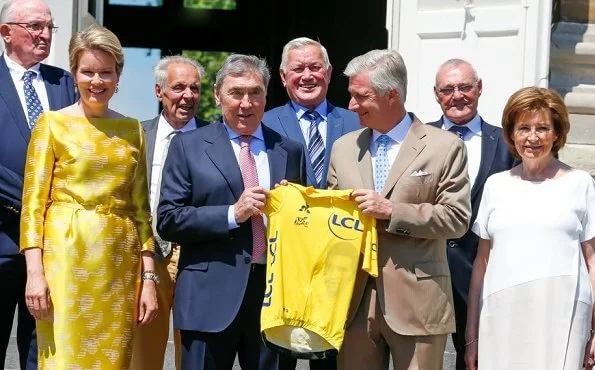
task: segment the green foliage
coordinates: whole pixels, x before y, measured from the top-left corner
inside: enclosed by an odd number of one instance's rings
[[[236,10],[236,0],[184,0],[184,7],[198,9],[210,9],[231,10]]]
[[[221,114],[220,109],[216,106],[213,87],[217,71],[219,70],[225,59],[231,53],[227,52],[195,51],[184,51],[183,55],[198,61],[205,69],[205,74],[201,82],[201,96],[199,105],[198,116],[209,121],[219,121]]]

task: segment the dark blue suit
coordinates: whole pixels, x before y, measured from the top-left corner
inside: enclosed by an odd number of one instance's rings
[[[0,55],[0,282],[0,354],[3,366],[15,310],[18,304],[18,321],[17,342],[21,369],[37,369],[37,351],[35,337],[35,323],[33,317],[29,314],[24,301],[24,294],[26,279],[25,260],[19,253],[19,230],[23,176],[27,147],[31,136],[26,116],[3,55]],[[75,103],[74,81],[71,74],[59,68],[41,64],[40,69],[46,88],[50,110],[57,110]]]
[[[467,304],[472,268],[477,252],[479,237],[469,229],[461,238],[448,240],[447,254],[453,289],[456,325],[456,332],[453,336],[453,340],[457,354],[457,370],[465,370],[464,357],[466,320],[467,312]],[[502,129],[487,123],[482,118],[481,123],[482,138],[480,167],[471,191],[472,214],[469,225],[473,225],[476,218],[482,195],[485,182],[490,175],[510,169],[515,163],[514,159],[507,146],[502,136]],[[427,124],[440,128],[444,125],[442,119]],[[468,153],[469,158],[476,153]]]
[[[176,136],[171,143],[163,171],[160,203],[157,211],[158,215],[157,230],[163,238],[180,244],[179,274],[177,279],[174,302],[174,326],[182,331],[182,368],[187,369],[231,369],[237,351],[243,369],[278,369],[277,355],[264,348],[260,335],[259,320],[265,285],[264,265],[252,266],[252,234],[250,221],[243,222],[238,228],[228,230],[228,208],[237,201],[244,190],[241,174],[228,134],[223,124],[218,123]],[[283,179],[303,184],[306,180],[304,148],[262,125],[269,166],[271,186]]]
[[[307,185],[319,188],[326,188],[326,181],[330,159],[332,145],[338,138],[347,133],[362,128],[357,114],[348,110],[334,106],[327,102],[327,126],[324,167],[321,183],[317,183],[311,163],[307,160]],[[280,134],[300,143],[306,148],[306,144],[294,109],[290,101],[282,106],[274,108],[266,112],[263,118],[263,123]]]

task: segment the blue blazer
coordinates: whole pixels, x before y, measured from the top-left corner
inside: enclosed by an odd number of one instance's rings
[[[20,216],[24,169],[27,149],[31,134],[28,125],[27,119],[14,84],[3,55],[0,55],[0,210],[0,256],[15,255],[19,253],[18,245]],[[77,97],[74,88],[74,82],[71,74],[57,67],[41,64],[40,71],[44,80],[49,102],[50,110],[58,110],[74,103]]]
[[[157,231],[162,238],[180,244],[179,273],[176,284],[174,303],[174,326],[179,329],[206,332],[219,332],[228,327],[237,315],[245,293],[251,266],[252,240],[251,222],[247,221],[231,231],[228,227],[228,207],[238,200],[244,189],[240,170],[232,148],[228,134],[223,124],[216,123],[179,135],[172,139],[163,171],[161,193],[157,214]],[[306,182],[305,167],[305,154],[302,146],[284,137],[262,125],[269,164],[271,187],[283,179],[302,184]]]
[[[332,147],[333,143],[340,137],[345,134],[362,128],[357,114],[348,110],[334,106],[327,102],[327,130],[323,173],[321,182],[317,184],[311,162],[308,160],[306,164],[307,172],[307,185],[319,188],[326,188],[326,182]],[[306,149],[307,146],[294,110],[290,101],[283,106],[274,108],[266,112],[263,118],[263,122],[268,126],[280,134],[302,144]]]
[[[489,124],[482,119],[481,122],[482,138],[481,157],[479,170],[471,191],[472,215],[470,221],[471,226],[475,221],[481,200],[485,182],[490,175],[507,170],[513,167],[516,163],[502,136],[502,129]],[[447,255],[454,289],[467,301],[472,268],[477,252],[479,237],[469,229],[461,238],[448,240]],[[443,117],[439,120],[428,124],[439,128],[443,127]]]

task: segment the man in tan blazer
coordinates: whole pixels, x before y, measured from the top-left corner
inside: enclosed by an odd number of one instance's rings
[[[374,280],[362,272],[357,277],[348,318],[346,335],[339,357],[339,370],[386,370],[392,353],[394,370],[411,369],[440,370],[443,366],[443,354],[448,334],[455,330],[450,274],[446,257],[446,239],[460,237],[467,231],[470,215],[470,187],[464,143],[455,135],[423,124],[404,108],[407,82],[407,71],[401,56],[393,50],[374,50],[351,60],[344,73],[349,77],[350,109],[357,113],[364,128],[341,137],[333,146],[328,176],[329,187],[333,189],[355,189],[352,196],[364,213],[377,218],[379,276]]]

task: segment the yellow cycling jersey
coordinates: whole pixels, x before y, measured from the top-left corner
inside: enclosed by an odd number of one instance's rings
[[[343,341],[348,310],[358,269],[362,268],[374,277],[378,276],[376,220],[361,213],[354,201],[350,199],[351,190],[320,190],[293,184],[273,189],[263,211],[268,217],[267,237],[268,241],[266,290],[261,315],[261,330],[266,343],[272,348],[299,358],[323,358],[338,351]]]

